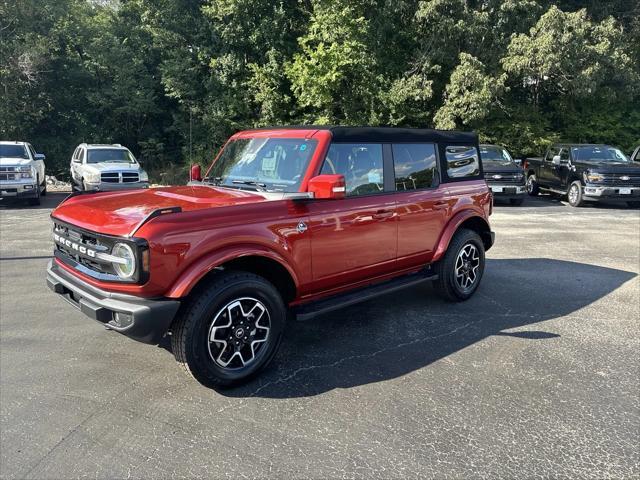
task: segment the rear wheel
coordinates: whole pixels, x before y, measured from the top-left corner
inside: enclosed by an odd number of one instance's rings
[[[571,183],[571,184],[567,193],[567,197],[569,204],[573,207],[578,207],[584,204],[582,186],[580,181],[575,181]]]
[[[280,344],[286,317],[286,307],[277,289],[265,279],[254,274],[242,272],[222,272],[207,289],[195,293],[195,297],[183,308],[172,328],[172,348],[176,359],[188,373],[206,386],[230,386],[245,381],[266,366],[273,358]]]
[[[484,245],[479,235],[472,230],[462,229],[454,235],[444,256],[438,264],[437,269],[438,277],[434,285],[438,293],[448,301],[464,301],[471,297],[478,287],[484,271],[485,263],[485,252]]]
[[[526,185],[527,193],[531,196],[537,196],[539,193],[539,185],[538,185],[536,176],[534,174],[530,174],[527,178]]]

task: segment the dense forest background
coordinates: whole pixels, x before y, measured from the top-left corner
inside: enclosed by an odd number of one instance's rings
[[[73,149],[80,142],[121,143],[130,147],[152,173],[166,172],[164,182],[178,181],[190,160],[208,163],[221,143],[234,131],[252,126],[330,123],[473,129],[486,141],[504,144],[517,156],[541,152],[549,142],[560,140],[613,143],[628,151],[640,141],[640,3],[636,0],[591,1],[461,0],[0,0],[0,138],[30,140],[38,150],[47,154],[49,171],[58,175],[66,172]]]

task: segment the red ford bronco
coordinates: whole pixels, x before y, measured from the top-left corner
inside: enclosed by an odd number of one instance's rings
[[[476,134],[417,129],[308,126],[243,131],[232,136],[201,180],[185,186],[129,191],[73,194],[52,212],[55,257],[48,266],[47,281],[50,288],[88,316],[117,331],[144,342],[156,343],[169,334],[175,358],[200,382],[210,387],[239,383],[266,366],[276,353],[287,318],[307,319],[420,282],[431,281],[448,301],[466,301],[477,289],[483,274],[486,252],[495,239],[487,221],[492,209],[492,196],[484,180]]]

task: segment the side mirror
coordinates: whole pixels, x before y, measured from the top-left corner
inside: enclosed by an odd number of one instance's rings
[[[560,157],[560,155],[554,155],[552,159],[552,164],[558,166],[561,164]]]
[[[36,153],[34,159],[36,160],[40,160],[44,161],[46,157],[45,155],[40,153]]]
[[[330,174],[326,175],[321,175],[311,178],[308,184],[308,192],[313,193],[315,199],[344,199],[346,192],[346,186],[344,176],[336,174]]]
[[[190,170],[190,181],[202,182],[201,166],[197,164],[192,165],[192,166]]]

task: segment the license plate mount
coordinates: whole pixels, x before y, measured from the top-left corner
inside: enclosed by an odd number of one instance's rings
[[[619,194],[624,195],[630,195],[632,192],[631,188],[620,188],[619,190]]]

